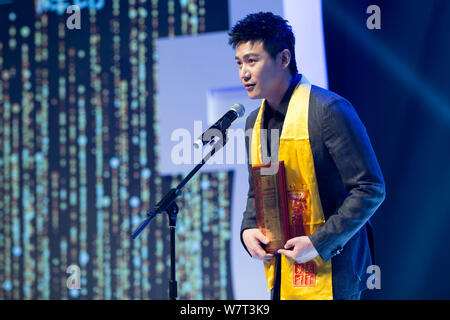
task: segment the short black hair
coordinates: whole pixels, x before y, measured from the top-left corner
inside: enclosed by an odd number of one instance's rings
[[[278,53],[285,49],[289,50],[291,54],[291,59],[289,67],[291,74],[294,75],[298,73],[295,57],[295,38],[291,27],[286,20],[281,17],[270,12],[258,12],[260,13],[249,14],[243,19],[237,22],[228,34],[229,36],[229,44],[235,49],[240,42],[257,41],[262,41],[264,48],[270,55],[274,60]]]

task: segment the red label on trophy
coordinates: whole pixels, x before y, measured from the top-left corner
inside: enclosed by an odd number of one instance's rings
[[[294,185],[289,185],[288,192],[288,199],[290,211],[290,234],[291,238],[305,235],[303,223],[303,219],[305,215],[308,208],[309,190],[303,185],[301,190],[297,190]]]

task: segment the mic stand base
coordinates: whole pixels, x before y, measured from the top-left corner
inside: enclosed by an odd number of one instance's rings
[[[176,270],[176,251],[175,246],[176,242],[176,238],[175,234],[176,228],[177,212],[178,214],[179,209],[177,205],[174,200],[171,204],[167,211],[169,218],[170,240],[170,270],[169,293],[169,300],[177,300],[177,291]]]

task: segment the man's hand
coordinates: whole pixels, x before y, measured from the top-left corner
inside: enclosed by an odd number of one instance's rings
[[[287,241],[285,245],[285,249],[279,249],[277,252],[295,260],[298,263],[304,263],[309,261],[318,256],[318,252],[317,252],[309,238],[310,237],[304,236],[296,237],[291,239]],[[290,249],[292,250],[285,250]]]
[[[261,243],[266,245],[269,243],[269,239],[263,235],[261,231],[255,227],[251,229],[245,229],[242,235],[243,241],[248,250],[252,257],[260,260],[267,261],[271,260],[275,255],[268,253],[262,248]]]

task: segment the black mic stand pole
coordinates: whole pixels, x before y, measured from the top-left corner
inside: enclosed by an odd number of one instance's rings
[[[152,210],[147,213],[147,217],[132,234],[132,240],[136,239],[139,235],[156,215],[162,213],[167,213],[169,217],[170,241],[170,271],[169,294],[169,300],[176,300],[177,296],[176,266],[175,247],[175,232],[177,215],[179,211],[179,208],[175,202],[176,198],[182,194],[181,190],[187,183],[217,151],[223,148],[227,142],[226,132],[222,132],[222,138],[216,141],[212,140],[209,144],[212,145],[212,148],[199,164],[198,163],[190,173],[180,182],[176,188],[172,188]]]

